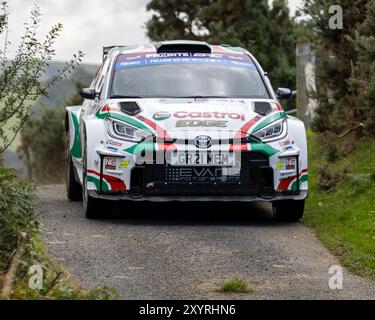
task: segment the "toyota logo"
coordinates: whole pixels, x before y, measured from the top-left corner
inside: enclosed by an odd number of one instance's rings
[[[212,141],[211,137],[203,135],[199,136],[198,135],[195,139],[195,143],[196,147],[201,148],[210,148],[211,146]]]

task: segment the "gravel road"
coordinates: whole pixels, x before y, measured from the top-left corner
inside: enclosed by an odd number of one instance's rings
[[[135,204],[124,203],[118,215],[113,218],[93,221],[84,218],[81,202],[70,202],[66,199],[64,186],[60,185],[42,186],[38,190],[38,207],[42,210],[43,234],[49,253],[55,260],[70,269],[75,278],[85,287],[92,288],[99,284],[115,287],[123,299],[375,299],[375,283],[358,277],[344,270],[343,290],[331,290],[328,286],[328,270],[330,266],[339,264],[336,258],[327,251],[315,236],[312,230],[299,223],[279,223],[272,219],[270,206],[266,204],[199,203]],[[253,294],[226,294],[215,292],[221,282],[232,278],[243,278],[256,289]]]

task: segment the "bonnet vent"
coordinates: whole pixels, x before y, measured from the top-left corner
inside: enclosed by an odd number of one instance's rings
[[[133,116],[141,112],[141,109],[137,103],[138,102],[133,101],[129,101],[127,102],[122,102],[118,103],[120,104],[121,111],[125,113],[126,114]]]
[[[266,102],[254,102],[254,111],[259,114],[264,115],[265,115],[271,112],[272,111],[272,107],[271,107],[270,103]]]

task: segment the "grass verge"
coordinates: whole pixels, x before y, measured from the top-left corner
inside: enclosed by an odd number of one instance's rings
[[[222,283],[217,291],[219,292],[228,293],[250,293],[255,292],[255,288],[252,287],[247,284],[245,280],[236,278],[238,279],[227,280]]]
[[[343,265],[356,274],[375,280],[375,181],[373,175],[375,171],[375,139],[365,138],[358,140],[354,150],[333,163],[327,163],[323,155],[323,151],[317,140],[317,136],[309,131],[308,135],[309,153],[309,197],[306,203],[305,216],[303,220],[304,224],[314,228],[318,237],[339,259]],[[330,190],[319,190],[318,185],[318,170],[323,167],[336,172],[341,172],[342,180],[338,185]]]

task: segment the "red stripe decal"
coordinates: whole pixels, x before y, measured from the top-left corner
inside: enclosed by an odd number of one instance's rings
[[[116,177],[104,174],[103,175],[103,179],[104,179],[110,184],[111,188],[111,190],[126,190],[126,186],[124,182],[120,179]],[[100,173],[93,170],[87,170],[87,173],[91,173],[96,175],[100,177]]]
[[[135,116],[138,120],[142,121],[148,125],[154,130],[156,131],[157,137],[163,139],[163,140],[168,139],[172,139],[170,135],[167,132],[167,131],[151,120],[147,118],[142,115],[137,115]],[[177,150],[176,146],[172,143],[157,142],[159,151],[173,151]]]
[[[288,190],[289,185],[291,184],[293,180],[297,178],[297,175],[293,175],[295,176],[288,177],[284,179],[281,180],[278,186],[277,190]],[[307,169],[303,169],[300,174],[301,175],[309,170]]]
[[[230,149],[228,149],[232,152],[237,151],[248,151],[248,144],[246,143],[242,143],[238,144],[232,144],[230,145]]]

